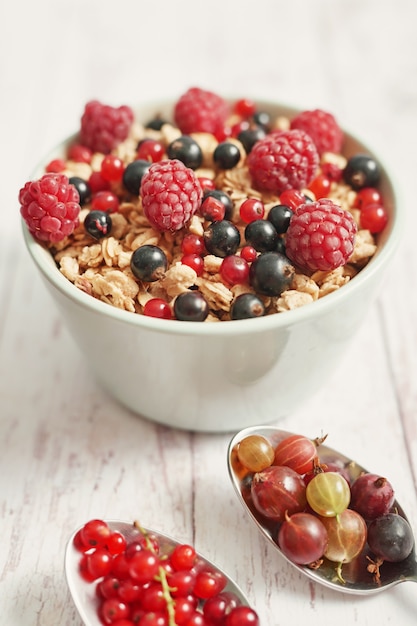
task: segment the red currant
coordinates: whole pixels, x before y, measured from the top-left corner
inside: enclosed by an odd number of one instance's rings
[[[253,246],[247,245],[241,248],[240,255],[243,259],[249,263],[250,263],[256,259],[258,254],[256,250]]]
[[[66,164],[64,160],[58,158],[50,161],[47,165],[45,169],[46,172],[51,173],[58,173],[63,172],[66,168]]]
[[[354,204],[355,207],[361,209],[368,204],[377,204],[382,205],[382,200],[381,193],[375,188],[369,187],[365,187],[358,191],[356,197]]]
[[[219,200],[211,196],[207,196],[203,201],[200,208],[200,212],[202,216],[206,219],[210,221],[220,221],[224,219],[225,215],[225,207],[223,203]]]
[[[143,310],[143,314],[147,316],[163,319],[172,319],[172,313],[170,305],[162,299],[158,298],[152,298],[145,303]]]
[[[139,159],[149,161],[153,163],[161,161],[165,156],[165,148],[163,144],[159,141],[151,139],[145,139],[139,143],[137,150],[136,158]]]
[[[207,177],[198,177],[198,180],[203,191],[210,190],[214,190],[215,188],[215,184],[213,180]]]
[[[110,213],[117,212],[119,208],[119,200],[116,194],[111,191],[99,191],[93,195],[91,206],[93,210],[105,211]]]
[[[207,599],[220,593],[226,585],[226,579],[222,573],[218,571],[203,569],[197,573],[194,589],[194,595],[201,599]]]
[[[118,620],[125,619],[129,618],[129,608],[127,604],[123,602],[116,598],[111,598],[104,600],[104,601],[101,607],[101,616],[104,624],[112,624]]]
[[[195,254],[202,255],[205,251],[205,246],[203,237],[190,233],[185,235],[182,241],[181,245],[181,249],[184,254]]]
[[[195,607],[193,602],[189,599],[184,597],[176,598],[174,611],[175,617],[175,624],[181,626],[188,623],[195,611]]]
[[[195,549],[191,546],[186,544],[178,544],[174,549],[170,557],[170,561],[172,565],[175,570],[190,570],[194,566],[196,559],[196,553]]]
[[[249,122],[246,120],[242,120],[232,125],[231,130],[231,136],[237,138],[239,134],[243,131],[247,130],[251,127],[250,126]]]
[[[307,200],[304,195],[300,190],[290,189],[285,191],[280,194],[280,203],[284,205],[289,206],[293,211]]]
[[[375,234],[381,232],[385,227],[388,221],[388,217],[386,213],[385,208],[379,204],[376,203],[372,204],[365,204],[362,208],[360,214],[360,224],[361,228],[369,230],[371,233]]]
[[[103,159],[100,172],[103,179],[109,182],[119,182],[122,180],[124,169],[124,164],[122,160],[118,157],[112,154],[107,154]]]
[[[87,555],[87,567],[93,579],[96,580],[102,577],[107,575],[111,572],[112,566],[112,557],[106,548],[96,548],[92,553]]]
[[[99,547],[104,546],[110,535],[111,531],[109,527],[105,521],[97,519],[94,519],[89,521],[84,525],[80,531],[81,538],[84,544],[92,547]]]
[[[263,219],[265,212],[265,208],[263,203],[261,200],[254,198],[247,198],[241,205],[239,211],[241,219],[246,223],[250,223],[258,219]]]
[[[88,182],[90,189],[93,194],[98,192],[107,190],[109,189],[109,185],[108,181],[104,180],[100,172],[91,172]]]
[[[201,276],[203,272],[204,268],[204,262],[202,257],[197,254],[185,254],[181,259],[181,263],[190,267],[196,272],[197,276]]]
[[[328,177],[323,174],[320,174],[310,183],[309,188],[312,192],[317,200],[323,198],[328,197],[331,187],[331,181]]]
[[[162,612],[166,607],[166,601],[162,587],[161,583],[157,582],[152,582],[142,591],[141,598],[141,602],[142,606],[146,611],[151,612]]]
[[[242,256],[234,255],[229,255],[224,258],[220,267],[220,275],[225,282],[230,285],[243,284],[248,281],[249,273],[250,268],[246,260]]]
[[[135,554],[131,559],[129,565],[129,573],[132,578],[139,583],[145,584],[150,582],[159,571],[159,558],[149,550],[143,549]]]
[[[112,575],[106,575],[102,580],[98,582],[96,589],[96,593],[99,598],[106,599],[111,598],[118,597],[119,588],[120,588],[120,580]]]
[[[106,546],[108,550],[111,555],[115,555],[121,553],[126,549],[127,543],[125,538],[123,534],[117,531],[112,531],[106,542]]]
[[[143,586],[136,584],[132,579],[128,578],[119,582],[118,595],[119,599],[126,603],[130,604],[136,602],[140,600],[143,592]]]
[[[75,162],[79,162],[90,163],[92,158],[92,151],[86,146],[79,144],[75,143],[68,147],[68,159]]]
[[[246,98],[241,99],[237,100],[234,106],[234,112],[244,118],[248,118],[253,116],[256,111],[256,106],[255,102],[250,99]]]
[[[240,606],[233,609],[226,618],[225,626],[260,626],[259,618],[257,614],[254,610],[247,606]]]
[[[185,596],[193,592],[196,576],[195,572],[190,571],[188,569],[175,571],[169,574],[168,579],[169,585],[172,590],[170,594],[174,597],[181,596]]]

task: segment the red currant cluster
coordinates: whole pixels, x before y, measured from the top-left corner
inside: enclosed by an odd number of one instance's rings
[[[379,580],[379,567],[385,561],[393,563],[399,562],[410,556],[414,543],[412,531],[406,519],[398,513],[392,486],[386,478],[362,471],[358,475],[348,463],[343,462],[336,456],[326,456],[326,463],[321,462],[318,453],[324,439],[311,440],[301,435],[288,435],[273,442],[257,433],[246,437],[235,447],[232,459],[232,466],[242,482],[242,495],[261,525],[268,529],[284,555],[292,562],[316,569],[322,566],[325,561],[337,564],[336,572],[340,582],[345,583],[342,573],[342,565],[353,562],[359,555],[366,556],[369,564],[368,570]]]
[[[199,557],[194,548],[186,544],[177,544],[170,550],[161,544],[156,535],[147,532],[135,523],[136,533],[128,541],[122,533],[113,529],[103,520],[94,519],[87,522],[74,536],[74,545],[82,554],[79,564],[80,574],[87,583],[96,583],[97,611],[100,621],[106,626],[259,626],[259,619],[254,610],[241,602],[237,595],[227,590],[227,580],[224,574]]]

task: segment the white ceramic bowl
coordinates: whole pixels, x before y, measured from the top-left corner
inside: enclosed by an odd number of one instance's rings
[[[78,289],[61,274],[49,252],[33,239],[24,225],[24,237],[31,256],[55,301],[70,332],[85,356],[93,374],[104,390],[134,412],[146,418],[172,427],[195,431],[218,432],[234,431],[261,423],[269,423],[289,414],[305,402],[316,392],[338,364],[376,294],[387,266],[399,242],[403,219],[391,180],[377,156],[366,146],[347,132],[344,152],[347,157],[359,152],[365,152],[376,157],[383,171],[382,190],[385,205],[390,217],[388,225],[379,240],[379,249],[367,266],[345,286],[317,301],[300,309],[256,319],[215,323],[183,322],[157,319],[123,311],[97,300]],[[169,102],[138,108],[138,120],[147,121],[158,110],[169,116],[171,109]],[[294,115],[297,111],[285,106],[261,102],[258,107],[274,114]],[[44,159],[33,175],[33,180],[43,174],[44,166],[53,156],[64,156],[65,146],[74,138],[70,138]]]

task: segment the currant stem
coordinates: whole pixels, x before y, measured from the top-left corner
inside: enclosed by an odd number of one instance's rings
[[[161,584],[164,598],[166,603],[168,616],[168,626],[177,626],[175,619],[175,604],[170,592],[170,587],[167,578],[166,570],[160,565],[157,578]],[[146,546],[153,554],[157,554],[146,530],[135,520],[134,522],[134,526],[143,536],[146,542]]]

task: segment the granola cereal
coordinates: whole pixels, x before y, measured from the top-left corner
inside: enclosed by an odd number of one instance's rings
[[[140,192],[133,194],[124,187],[122,179],[106,182],[104,187],[118,197],[119,209],[111,214],[111,231],[98,241],[84,229],[84,218],[93,208],[94,191],[81,208],[78,227],[61,241],[47,244],[61,273],[80,290],[108,304],[136,314],[142,314],[145,305],[151,298],[160,298],[169,304],[172,310],[175,299],[183,292],[199,290],[208,304],[207,322],[230,321],[230,308],[235,298],[242,293],[255,293],[249,277],[230,285],[222,277],[222,257],[206,250],[203,254],[202,268],[186,263],[182,243],[185,236],[191,234],[202,240],[210,222],[197,210],[185,226],[176,232],[162,231],[151,225],[143,210]],[[281,293],[260,295],[265,307],[265,314],[280,314],[310,304],[344,286],[366,265],[378,249],[377,235],[361,226],[361,212],[357,201],[358,191],[342,179],[342,173],[348,160],[341,154],[327,152],[321,155],[316,174],[323,176],[330,172],[328,197],[352,217],[357,227],[352,253],[347,262],[334,269],[313,271],[296,266],[291,282]],[[267,219],[271,208],[281,203],[286,204],[294,211],[296,207],[282,201],[284,194],[260,188],[253,183],[244,146],[235,136],[227,140],[239,148],[240,161],[231,169],[220,169],[212,156],[216,148],[225,139],[208,132],[199,131],[189,134],[201,150],[201,165],[194,170],[194,175],[206,194],[215,190],[227,193],[234,208],[224,217],[238,229],[240,243],[233,253],[238,256],[247,244],[245,237],[246,224],[240,218],[239,208],[248,197],[261,200],[265,209],[263,219]],[[181,136],[181,132],[173,120],[149,127],[142,125],[149,120],[138,120],[133,123],[127,138],[111,153],[122,161],[124,168],[137,159],[137,145],[145,141],[158,142],[167,150],[169,145]],[[154,282],[144,283],[132,273],[131,260],[133,252],[144,245],[158,247],[166,257],[168,265],[163,277]],[[89,163],[66,160],[64,173],[68,178],[79,177],[88,183],[93,173],[100,173],[105,155],[94,151]],[[273,133],[283,132],[290,128],[292,121],[282,114],[269,123]],[[318,200],[310,188],[299,189],[304,202]],[[285,253],[285,231],[277,235],[277,250]],[[240,123],[242,128],[250,127],[250,123],[232,114],[233,128]]]

